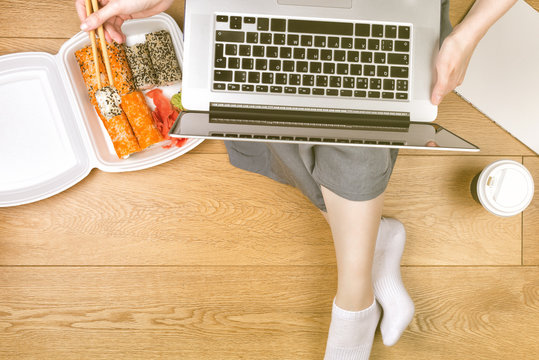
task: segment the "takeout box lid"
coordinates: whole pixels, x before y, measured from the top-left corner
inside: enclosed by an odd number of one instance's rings
[[[89,44],[88,33],[80,32],[64,43],[57,55],[40,52],[31,52],[11,54],[0,57],[0,207],[20,205],[47,198],[67,189],[86,177],[93,167],[108,172],[134,171],[151,167],[173,159],[187,152],[201,143],[199,139],[189,139],[185,145],[179,148],[163,149],[158,145],[121,160],[101,155],[113,152],[112,144],[90,102],[73,52]],[[183,36],[175,21],[167,14],[162,13],[149,18],[127,21],[122,28],[128,37],[138,29],[147,32],[165,29],[169,31],[173,40],[178,60],[181,66]],[[82,114],[94,114],[86,117]]]

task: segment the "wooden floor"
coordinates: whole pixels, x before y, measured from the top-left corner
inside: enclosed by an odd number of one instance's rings
[[[119,174],[93,170],[87,178],[61,194],[33,204],[0,209],[0,359],[221,359],[307,360],[323,358],[337,276],[334,251],[329,228],[316,208],[298,190],[232,167],[221,141],[206,141],[195,150],[168,163],[146,170]],[[413,321],[397,345],[385,348],[377,331],[372,359],[538,359],[539,348],[539,193],[524,214],[506,219],[493,216],[472,200],[469,191],[471,179],[486,165],[498,159],[512,159],[526,164],[539,186],[539,158],[455,94],[448,95],[440,106],[438,122],[481,147],[480,154],[401,151],[388,189],[384,215],[399,218],[407,228],[407,242],[402,269],[404,281],[417,307]],[[28,51],[57,52],[62,43],[79,30],[72,0],[42,1],[0,0],[0,54]],[[469,0],[451,0],[451,20],[457,23],[473,3]],[[183,20],[183,2],[177,1],[169,12],[181,24]],[[539,0],[528,2],[539,11]]]

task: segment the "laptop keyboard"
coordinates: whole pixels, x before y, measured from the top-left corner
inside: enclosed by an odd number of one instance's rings
[[[408,101],[410,88],[409,84],[410,74],[411,24],[351,22],[334,22],[262,17],[218,15],[214,18],[216,24],[213,77],[213,90],[218,91],[316,96],[329,96],[398,101]]]

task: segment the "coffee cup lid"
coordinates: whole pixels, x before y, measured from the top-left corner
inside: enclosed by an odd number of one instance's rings
[[[482,205],[493,214],[501,216],[512,216],[517,214],[524,210],[530,203],[533,197],[534,191],[534,186],[533,179],[529,171],[521,164],[515,161],[509,160],[501,160],[493,163],[486,167],[482,172],[478,180],[477,187],[477,191],[478,197]]]

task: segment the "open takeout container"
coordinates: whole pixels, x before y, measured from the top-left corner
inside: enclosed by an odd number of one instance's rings
[[[141,170],[169,161],[189,151],[201,143],[202,139],[188,139],[184,146],[164,149],[160,143],[123,159],[118,158],[108,134],[90,101],[78,64],[74,55],[75,51],[90,44],[88,33],[80,32],[63,44],[57,55],[39,52],[16,53],[0,57],[0,207],[19,205],[37,201],[54,195],[72,186],[87,176],[93,167],[108,172],[119,172]],[[162,30],[168,30],[172,38],[178,60],[182,67],[183,35],[173,18],[166,14],[162,13],[149,18],[127,21],[122,27],[128,45],[144,41],[146,33]],[[181,89],[179,84],[159,88],[169,97]],[[147,104],[153,108],[151,101]]]

